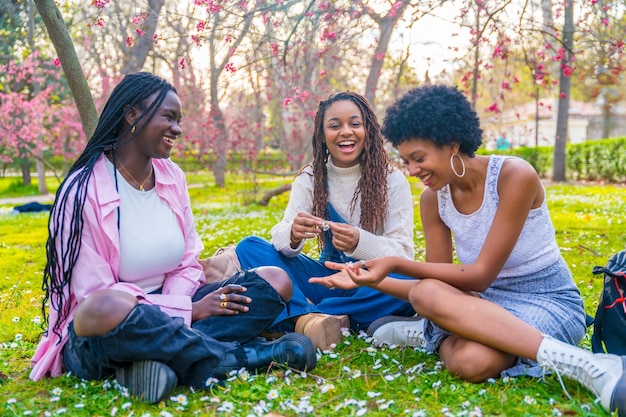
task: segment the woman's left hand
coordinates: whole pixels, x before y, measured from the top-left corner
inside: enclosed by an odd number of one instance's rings
[[[360,236],[359,229],[349,224],[333,222],[328,223],[333,234],[332,239],[332,243],[335,248],[343,252],[352,253],[356,248],[358,244]]]
[[[329,288],[353,289],[362,286],[376,287],[393,269],[393,257],[383,257],[370,260],[361,260],[353,263],[351,262],[345,264],[326,261],[325,265],[331,269],[339,270],[340,272],[326,277],[312,278],[308,282],[324,285]]]
[[[340,271],[335,274],[323,277],[314,277],[309,279],[309,283],[319,284],[325,286],[331,290],[337,288],[348,290],[354,289],[360,287],[349,276],[346,270],[349,264],[339,263],[327,261],[324,266]]]
[[[246,288],[240,285],[234,284],[228,284],[208,294],[198,301],[193,303],[193,309],[194,321],[213,316],[228,315],[234,315],[245,312],[249,310],[248,304],[252,301],[249,297],[239,294],[245,292]]]

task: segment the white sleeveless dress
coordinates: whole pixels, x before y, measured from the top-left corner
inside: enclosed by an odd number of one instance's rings
[[[530,210],[519,239],[499,275],[487,290],[478,294],[482,298],[488,300],[506,309],[517,317],[556,339],[575,345],[580,343],[586,332],[584,305],[580,293],[562,256],[556,241],[545,198],[541,207]],[[466,215],[458,212],[454,206],[448,185],[437,192],[439,215],[452,232],[458,257],[461,263],[469,264],[475,261],[483,245],[498,207],[499,197],[497,190],[499,173],[506,156],[492,155],[489,161],[482,205],[476,212]],[[426,349],[434,353],[441,343],[450,333],[428,321],[425,328]],[[517,376],[522,375],[541,376],[543,371],[536,363],[527,359],[520,359],[515,367],[504,371],[502,375]]]

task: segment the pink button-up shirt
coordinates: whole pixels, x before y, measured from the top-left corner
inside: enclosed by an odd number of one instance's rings
[[[187,324],[191,324],[192,296],[205,281],[204,273],[198,261],[203,246],[196,232],[184,172],[169,159],[153,159],[157,195],[168,203],[176,217],[183,233],[185,244],[184,256],[178,267],[165,275],[161,294],[147,294],[135,284],[120,282],[118,276],[120,257],[120,244],[117,226],[117,209],[121,203],[103,154],[96,163],[89,181],[83,212],[84,225],[79,256],[73,271],[70,294],[66,299],[69,304],[69,317],[60,323],[61,335],[60,339],[51,329],[61,319],[57,311],[52,307],[49,314],[49,326],[47,334],[43,336],[32,359],[33,367],[29,378],[36,380],[48,375],[54,377],[62,374],[62,349],[67,340],[68,324],[73,318],[78,304],[95,291],[103,289],[115,289],[132,294],[142,303],[158,305],[167,315],[182,317]],[[69,195],[64,215],[66,226],[71,218],[75,191]],[[54,300],[50,300],[50,306],[54,305]]]

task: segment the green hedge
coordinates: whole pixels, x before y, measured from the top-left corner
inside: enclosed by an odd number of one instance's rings
[[[568,179],[593,181],[602,180],[609,182],[626,182],[626,136],[608,139],[592,140],[583,143],[566,145],[566,174]],[[261,153],[256,161],[251,161],[246,153],[230,152],[227,159],[227,172],[239,172],[249,170],[269,172],[282,172],[289,171],[289,162],[287,158],[282,152],[274,150]],[[550,146],[540,147],[521,147],[502,152],[498,151],[488,151],[483,148],[479,149],[478,154],[504,154],[517,156],[526,160],[533,165],[541,177],[549,177],[552,173],[554,148]],[[186,172],[196,172],[201,170],[212,169],[215,162],[215,155],[209,154],[201,160],[194,156],[172,157]],[[57,157],[47,160],[60,172],[69,167],[68,162]],[[19,164],[0,165],[0,176],[4,176],[8,172],[19,173]]]
[[[626,182],[626,136],[608,139],[593,140],[578,144],[566,144],[566,174],[569,179],[594,181],[599,180],[610,182]],[[518,156],[528,161],[536,169],[540,176],[546,177],[552,174],[554,151],[553,146],[544,146],[540,147],[524,147],[512,149],[505,152],[481,150],[476,153],[485,154],[504,154]]]

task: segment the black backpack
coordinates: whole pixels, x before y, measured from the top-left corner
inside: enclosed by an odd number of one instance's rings
[[[609,353],[626,356],[626,249],[612,255],[605,267],[597,266],[592,269],[592,274],[604,274],[603,290],[595,317],[592,339],[592,351],[596,353]]]

